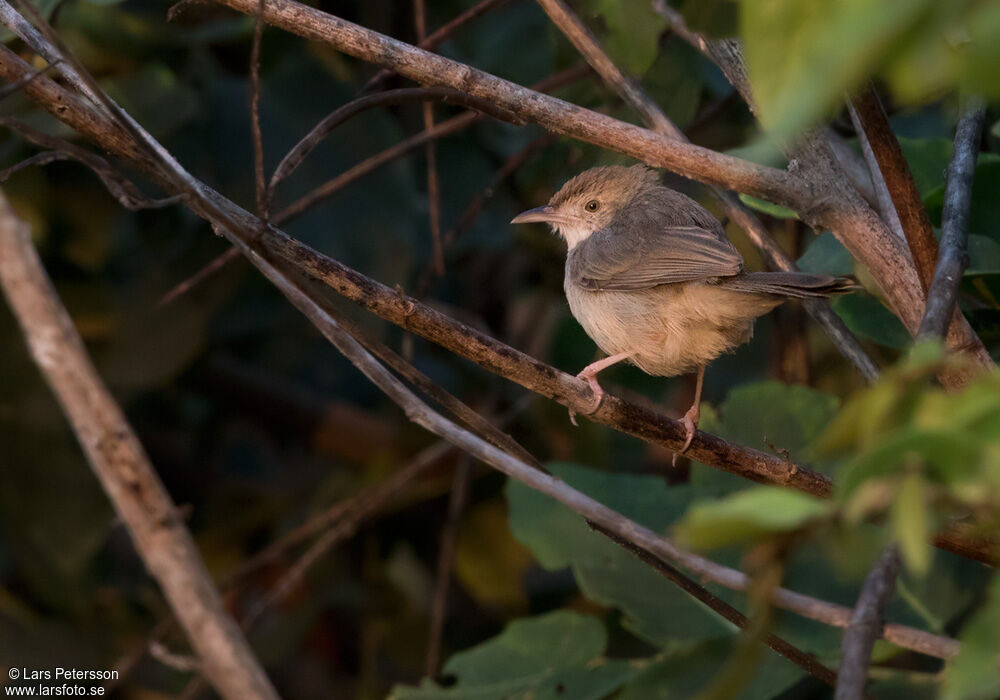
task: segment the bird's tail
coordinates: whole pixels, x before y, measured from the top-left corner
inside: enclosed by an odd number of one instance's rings
[[[847,277],[838,277],[795,272],[748,272],[737,276],[721,280],[720,284],[726,288],[735,291],[754,294],[770,294],[799,299],[826,297],[849,293],[861,288],[855,280]]]

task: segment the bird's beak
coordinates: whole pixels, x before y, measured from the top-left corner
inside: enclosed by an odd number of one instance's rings
[[[519,214],[511,220],[511,224],[520,224],[537,222],[550,223],[565,223],[565,217],[561,216],[550,204],[525,211]]]

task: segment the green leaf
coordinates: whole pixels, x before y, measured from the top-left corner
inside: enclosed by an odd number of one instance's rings
[[[947,669],[942,700],[993,700],[1000,695],[1000,668],[997,661],[1000,656],[1000,577],[994,576],[990,588],[989,601],[968,621],[959,637],[961,651]]]
[[[911,343],[912,338],[899,319],[874,297],[865,293],[856,293],[836,298],[831,305],[853,333],[884,346],[897,349],[904,349]]]
[[[741,652],[735,639],[708,641],[689,648],[681,649],[663,654],[647,666],[622,688],[614,700],[688,700],[696,697],[711,684],[733,654]],[[757,665],[753,678],[739,694],[727,697],[733,700],[756,700],[776,697],[803,677],[802,671],[769,649]]]
[[[968,227],[970,235],[982,236],[1000,242],[1000,199],[995,195],[1000,189],[1000,158],[992,154],[983,154],[977,163],[974,176]],[[926,195],[925,202],[932,221],[940,223],[943,206],[944,185]]]
[[[969,265],[965,272],[966,276],[980,276],[990,274],[1000,274],[1000,243],[993,239],[982,235],[970,234],[968,242]]]
[[[903,561],[914,574],[922,575],[927,572],[931,556],[929,515],[924,478],[918,473],[909,473],[904,478],[891,508],[891,519],[894,538],[898,542]]]
[[[776,218],[783,219],[799,219],[798,214],[792,209],[763,200],[746,194],[740,193],[739,198],[746,206]]]
[[[953,150],[953,143],[950,139],[937,138],[931,139],[909,138],[897,135],[897,139],[921,196],[927,198],[936,188],[943,187],[946,169],[951,159]]]
[[[714,548],[752,540],[762,535],[793,530],[814,519],[829,514],[833,505],[828,501],[823,501],[803,493],[777,487],[754,487],[719,500],[699,502],[692,506],[675,529],[676,536],[688,546],[703,549]]]
[[[582,593],[595,602],[621,610],[624,614],[623,625],[636,635],[658,646],[671,647],[685,645],[732,634],[735,628],[700,604],[631,554],[590,529],[581,517],[552,499],[514,481],[508,479],[507,492],[511,533],[534,552],[540,565],[549,570],[571,567]],[[549,464],[548,469],[575,487],[655,531],[664,531],[679,516],[690,500],[690,488],[683,486],[668,487],[661,477],[607,473],[569,464]]]
[[[804,253],[797,262],[798,267],[803,271],[818,274],[827,274],[840,276],[854,274],[854,260],[848,251],[832,233],[825,232],[812,241]]]
[[[651,3],[646,0],[589,0],[590,13],[602,16],[609,33],[603,43],[605,49],[618,66],[635,75],[642,75],[651,67],[657,55],[659,46],[659,37],[666,25],[666,21],[652,9]]]
[[[740,21],[741,35],[744,41],[747,67],[759,105],[763,125],[781,140],[792,136],[830,112],[842,102],[844,93],[862,83],[919,21],[930,0],[898,0],[894,2],[871,2],[867,0],[840,0],[834,3],[815,0],[745,0],[741,4]]]
[[[444,673],[458,677],[455,685],[445,688],[426,680],[417,688],[396,686],[390,697],[394,700],[502,700],[516,696],[548,700],[563,698],[579,698],[583,700],[599,700],[613,692],[635,672],[626,662],[603,659],[607,639],[603,624],[594,618],[567,611],[557,611],[540,617],[514,621],[497,637],[453,656],[444,666]]]
[[[700,102],[702,90],[702,82],[699,70],[701,58],[697,51],[675,36],[670,36],[664,43],[654,63],[645,73],[642,83],[649,95],[672,121],[680,127],[684,127],[694,118]]]

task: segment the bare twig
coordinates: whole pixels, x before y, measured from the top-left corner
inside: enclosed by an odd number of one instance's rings
[[[259,0],[257,19],[254,30],[250,60],[250,88],[251,92],[250,109],[254,164],[255,185],[257,212],[261,219],[268,221],[270,205],[264,167],[263,140],[260,119],[260,59],[264,22],[259,18],[263,15],[266,0]]]
[[[219,255],[192,275],[170,289],[156,304],[156,308],[164,307],[190,291],[195,287],[226,265],[230,261],[241,257],[237,248],[229,248],[223,253]]]
[[[447,606],[458,531],[458,524],[466,503],[469,477],[471,465],[468,459],[461,459],[456,467],[451,488],[447,517],[441,532],[436,581],[431,608],[425,667],[425,676],[432,677],[437,675],[440,663],[443,633],[447,610]]]
[[[665,167],[687,177],[746,193],[795,208],[811,206],[812,195],[798,178],[788,173],[700,147],[665,138],[650,131],[542,94],[468,66],[423,50],[291,0],[275,0],[265,9],[264,18],[268,23],[305,38],[326,43],[349,55],[389,68],[408,78],[424,84],[448,86],[489,101],[551,131],[616,150],[658,167]],[[222,0],[221,4],[246,14],[256,14],[256,0]]]
[[[205,674],[222,696],[229,698],[274,698],[278,697],[240,632],[229,617],[198,554],[196,546],[129,424],[92,366],[80,338],[52,286],[33,247],[27,226],[18,220],[4,197],[0,196],[0,283],[25,335],[34,358],[65,411],[95,473],[130,534],[140,556],[162,590],[204,666]]]
[[[946,332],[954,313],[958,287],[968,262],[968,225],[974,173],[980,138],[985,118],[985,105],[977,98],[970,98],[964,106],[956,131],[954,153],[948,169],[942,220],[942,227],[940,251],[935,272],[928,294],[928,300],[918,337],[942,337]]]
[[[874,156],[891,198],[914,261],[921,284],[925,292],[929,287],[937,258],[937,245],[932,226],[901,148],[892,130],[882,104],[874,88],[869,85],[851,99],[852,106]]]
[[[439,275],[444,275],[444,256],[441,233],[440,184],[436,153],[435,142],[429,141],[425,147],[429,220],[432,242],[431,260]],[[413,0],[414,20],[418,45],[426,39],[426,10],[424,0]],[[433,107],[432,103],[426,100],[422,104],[422,112],[423,126],[425,131],[432,129],[434,124]]]
[[[180,672],[184,673],[201,672],[201,662],[196,658],[191,656],[179,654],[170,650],[163,642],[157,639],[151,639],[147,647],[150,656],[166,666]]]
[[[469,96],[461,92],[448,88],[404,88],[371,95],[354,100],[340,107],[323,119],[289,151],[276,168],[268,185],[269,195],[273,196],[275,188],[295,171],[306,157],[339,125],[366,110],[417,100],[440,99],[452,104],[461,105],[505,121],[517,123],[519,119],[512,113],[496,109],[492,104]],[[286,220],[290,217],[286,214],[278,218],[279,222]],[[434,130],[432,125],[425,133]]]
[[[687,139],[682,130],[677,127],[635,81],[626,76],[605,53],[596,39],[563,0],[536,0],[540,6],[607,84],[633,108],[650,128],[667,138],[687,143]],[[714,186],[710,189],[728,214],[747,234],[772,268],[788,271],[797,269],[757,217],[744,208],[737,198],[723,189]],[[808,300],[804,306],[824,328],[836,347],[858,370],[867,381],[874,381],[878,375],[877,367],[864,351],[843,322],[833,311],[825,300]]]
[[[880,557],[866,578],[850,623],[843,636],[841,665],[837,677],[835,700],[859,700],[863,697],[867,680],[867,673],[875,640],[881,637],[884,624],[884,611],[894,591],[896,578],[900,564],[899,552],[895,546],[890,546]]]
[[[11,175],[22,169],[31,165],[43,165],[60,160],[72,160],[85,165],[97,175],[109,193],[124,207],[132,211],[165,207],[179,202],[181,198],[177,196],[158,199],[151,199],[145,196],[134,183],[126,179],[103,158],[81,147],[54,136],[49,135],[13,118],[0,116],[0,124],[10,129],[32,143],[51,150],[47,152],[40,153],[5,170],[0,175],[0,182],[6,181]]]
[[[432,50],[436,48],[458,30],[487,12],[507,2],[507,0],[481,0],[479,3],[458,15],[435,31],[418,42],[418,48]],[[360,92],[364,93],[372,91],[393,75],[393,71],[381,69],[365,84]]]
[[[0,101],[17,92],[28,83],[37,77],[46,73],[56,67],[57,64],[51,63],[16,82],[5,86],[0,91]]]

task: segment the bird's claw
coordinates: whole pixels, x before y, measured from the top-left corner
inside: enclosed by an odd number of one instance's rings
[[[681,420],[685,428],[686,438],[684,443],[680,450],[675,451],[672,460],[672,466],[676,466],[678,457],[684,454],[689,448],[694,438],[700,416],[700,406],[696,406],[691,407],[684,415]]]
[[[591,403],[585,412],[585,415],[590,415],[596,412],[599,408],[604,396],[604,391],[597,381],[596,377],[584,371],[578,374],[577,378],[587,381],[591,389],[592,393]],[[576,412],[570,407],[569,412],[570,421],[574,427],[578,427],[576,416]]]

